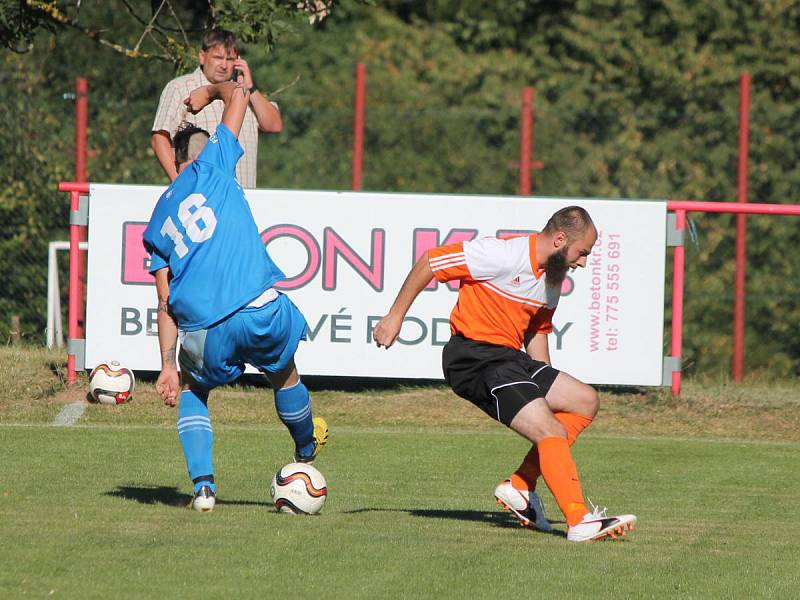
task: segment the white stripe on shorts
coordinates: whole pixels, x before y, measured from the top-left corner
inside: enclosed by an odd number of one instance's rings
[[[495,390],[515,385],[522,384],[528,384],[533,385],[539,388],[538,384],[532,381],[523,380],[500,385],[495,387],[490,390],[490,392],[495,399],[496,403],[496,407],[497,417],[498,421],[503,422],[500,420],[499,399],[495,393]]]

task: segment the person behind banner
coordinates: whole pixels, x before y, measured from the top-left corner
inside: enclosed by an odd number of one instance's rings
[[[151,255],[150,272],[155,275],[158,300],[157,324],[162,367],[155,388],[166,404],[174,407],[180,397],[177,428],[194,491],[191,507],[203,513],[214,509],[217,488],[212,460],[213,431],[208,408],[209,390],[235,380],[243,373],[247,362],[265,374],[272,384],[277,415],[288,429],[295,444],[294,460],[311,463],[327,441],[328,427],[323,418],[313,418],[309,394],[298,375],[294,356],[300,341],[306,338],[307,322],[288,297],[274,287],[285,276],[274,263],[265,248],[242,189],[234,174],[243,152],[237,139],[251,93],[241,80],[207,85],[194,90],[185,101],[188,110],[196,112],[219,98],[225,105],[220,124],[213,135],[190,124],[175,135],[175,159],[178,176],[159,198],[143,237],[145,247]],[[175,356],[178,337],[181,341],[179,374]]]
[[[594,388],[550,366],[548,338],[563,281],[569,269],[583,268],[597,238],[597,231],[586,209],[571,205],[552,214],[541,233],[507,239],[483,238],[434,248],[423,255],[409,273],[387,315],[374,328],[373,337],[378,347],[390,348],[399,335],[403,321],[413,301],[434,277],[440,282],[460,280],[458,300],[451,314],[451,338],[443,349],[442,362],[445,379],[455,392],[533,444],[517,471],[495,488],[495,498],[523,524],[544,531],[553,530],[535,488],[541,475],[568,521],[567,540],[581,542],[624,534],[636,523],[635,515],[606,516],[606,509],[587,509],[570,447],[598,412],[599,398]]]
[[[182,102],[196,88],[212,83],[220,83],[241,78],[250,95],[239,137],[245,153],[236,166],[237,177],[244,188],[256,188],[258,132],[277,133],[282,130],[282,118],[277,104],[268,100],[264,92],[258,90],[248,63],[241,55],[238,41],[232,32],[219,28],[208,30],[203,36],[201,49],[198,54],[199,67],[189,74],[168,81],[161,94],[151,133],[151,146],[160,164],[171,181],[177,176],[172,140],[183,123],[189,122],[213,135],[221,119],[225,104],[215,99],[201,110],[194,113]]]

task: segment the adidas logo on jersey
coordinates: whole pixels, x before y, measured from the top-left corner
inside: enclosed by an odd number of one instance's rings
[[[514,277],[510,282],[511,285],[518,286],[520,285],[520,276],[518,275]]]

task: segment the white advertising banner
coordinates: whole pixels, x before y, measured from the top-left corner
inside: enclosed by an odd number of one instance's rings
[[[448,317],[458,295],[455,286],[431,283],[411,307],[398,343],[389,350],[376,348],[371,336],[372,327],[386,313],[413,263],[427,248],[483,236],[505,236],[539,230],[555,210],[574,203],[587,208],[599,230],[599,237],[585,268],[570,273],[565,281],[550,340],[552,364],[588,383],[624,385],[662,385],[666,202],[419,194],[396,194],[271,190],[251,190],[246,193],[268,251],[288,277],[279,287],[294,301],[309,321],[309,340],[301,345],[296,361],[301,374],[330,376],[441,379],[441,349],[450,337]],[[149,258],[142,245],[142,234],[163,187],[94,184],[90,187],[89,210],[85,368],[116,358],[134,370],[159,370],[155,285],[147,269]]]

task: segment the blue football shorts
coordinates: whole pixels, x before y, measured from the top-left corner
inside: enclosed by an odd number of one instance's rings
[[[241,376],[247,363],[265,373],[279,373],[286,369],[293,358],[300,341],[306,339],[307,323],[303,315],[285,294],[279,293],[277,298],[258,308],[246,307],[207,329],[180,333],[181,346],[179,357],[180,368],[189,373],[194,380],[208,389],[229,383]]]

